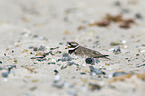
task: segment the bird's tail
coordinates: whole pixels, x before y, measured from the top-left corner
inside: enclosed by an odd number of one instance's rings
[[[94,58],[103,58],[111,60],[111,59],[107,57],[110,55],[102,55]]]

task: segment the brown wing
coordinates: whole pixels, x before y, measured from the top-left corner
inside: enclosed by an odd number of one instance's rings
[[[82,57],[86,55],[86,49],[85,51],[84,47],[80,46],[80,47],[76,49],[74,53],[76,54],[74,55],[77,55],[82,56]]]
[[[109,55],[104,55],[99,52],[95,50],[88,49],[89,48],[83,48],[85,49],[84,52],[85,53],[86,53],[88,57],[98,58],[101,57],[105,57]],[[85,50],[87,49],[88,51]]]
[[[93,58],[97,57],[96,58],[102,56],[103,55],[99,52],[94,50],[92,52],[92,57],[95,57]]]
[[[78,55],[84,57],[84,56],[96,58],[109,56],[107,55],[102,55],[100,52],[86,48],[82,46],[81,45],[78,49],[77,47],[77,51],[76,49],[74,53],[76,54],[74,55]]]

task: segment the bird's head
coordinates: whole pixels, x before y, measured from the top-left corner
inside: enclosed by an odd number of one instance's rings
[[[73,50],[79,47],[79,44],[77,42],[71,41],[72,42],[67,42],[68,45],[65,49]]]

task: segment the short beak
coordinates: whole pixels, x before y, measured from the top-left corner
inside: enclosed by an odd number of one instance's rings
[[[64,48],[67,49],[69,49],[69,47]]]

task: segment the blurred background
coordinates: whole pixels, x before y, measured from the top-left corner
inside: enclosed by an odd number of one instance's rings
[[[113,14],[125,14],[122,16],[129,16],[135,18],[136,14],[141,19],[144,15],[144,7],[145,3],[144,0],[5,0],[1,0],[0,7],[0,31],[1,37],[0,44],[7,44],[15,42],[16,38],[19,38],[19,35],[25,31],[29,31],[35,34],[39,35],[44,36],[49,39],[55,40],[59,40],[65,37],[66,38],[71,38],[68,36],[74,36],[73,40],[78,33],[78,32],[77,28],[81,25],[83,24],[87,24],[93,22],[98,21],[104,17],[106,13]],[[144,22],[143,25],[140,26],[144,26]]]

